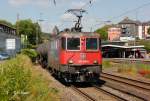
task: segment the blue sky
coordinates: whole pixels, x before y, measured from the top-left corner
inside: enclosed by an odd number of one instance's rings
[[[20,19],[26,19],[31,18],[34,22],[41,18],[42,19],[46,21],[40,22],[41,27],[42,25],[42,30],[46,32],[51,32],[52,28],[56,25],[61,29],[68,27],[73,26],[73,22],[76,18],[70,14],[64,14],[67,9],[72,8],[79,8],[86,4],[89,0],[56,0],[56,7],[53,3],[53,0],[1,0],[0,7],[1,7],[0,12],[0,19],[4,19],[10,21],[10,22],[15,23],[17,14],[18,12],[20,16]],[[150,14],[149,10],[150,8],[150,4],[142,7],[142,8],[133,11],[123,15],[123,16],[112,19],[112,18],[132,9],[136,8],[144,4],[150,3],[150,0],[93,0],[92,4],[87,5],[84,9],[86,9],[88,13],[84,14],[83,23],[84,30],[87,31],[93,30],[100,26],[101,26],[105,23],[102,21],[106,21],[111,19],[111,23],[116,23],[122,20],[123,18],[128,17],[135,20],[136,19],[143,21],[149,21],[150,19]]]

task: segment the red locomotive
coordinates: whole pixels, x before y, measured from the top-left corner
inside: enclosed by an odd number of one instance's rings
[[[59,78],[63,78],[66,82],[94,82],[98,80],[101,72],[102,66],[102,61],[101,44],[101,40],[99,34],[90,32],[81,32],[79,25],[78,27],[73,28],[77,31],[66,31],[62,32],[55,36],[51,38],[50,42],[46,44],[41,45],[37,48],[40,58],[44,65],[50,67],[54,74],[58,76]]]

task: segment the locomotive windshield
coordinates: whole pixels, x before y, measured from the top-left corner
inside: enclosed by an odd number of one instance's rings
[[[67,38],[67,49],[70,50],[80,50],[80,38]]]
[[[98,48],[98,39],[96,38],[86,38],[86,50],[97,50]]]

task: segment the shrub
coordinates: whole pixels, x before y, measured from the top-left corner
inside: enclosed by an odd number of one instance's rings
[[[18,55],[17,57],[0,64],[0,100],[3,101],[57,101],[56,97],[58,92],[57,89],[52,88],[49,86],[50,82],[50,80],[45,79],[40,73],[36,72],[30,59],[28,56],[22,55]]]
[[[35,62],[37,56],[37,52],[33,49],[23,49],[21,52],[21,53],[30,57],[33,63],[34,62]]]
[[[31,86],[29,82],[30,82],[31,74],[30,69],[25,69],[23,68],[27,65],[23,64],[25,63],[23,58],[20,58],[20,56],[15,59],[10,60],[0,65],[0,99],[4,101],[6,101],[11,100],[11,101],[15,100],[19,100],[23,99],[28,96],[30,87]]]

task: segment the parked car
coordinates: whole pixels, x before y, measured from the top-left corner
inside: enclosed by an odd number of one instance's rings
[[[9,59],[9,55],[6,53],[0,53],[0,60],[4,60]]]

